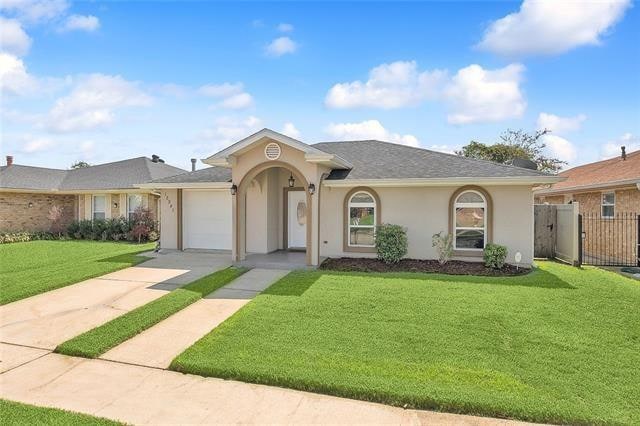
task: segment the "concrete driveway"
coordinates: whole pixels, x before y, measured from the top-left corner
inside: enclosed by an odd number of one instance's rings
[[[232,264],[229,255],[222,254],[170,252],[166,254],[146,254],[154,258],[138,266],[129,268],[11,303],[0,307],[0,342],[51,350],[61,343],[71,338],[164,295],[170,290]]]

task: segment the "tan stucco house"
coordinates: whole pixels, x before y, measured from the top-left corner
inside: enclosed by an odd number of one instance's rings
[[[66,170],[27,166],[14,164],[12,156],[7,156],[7,165],[0,167],[0,232],[31,231],[48,231],[51,225],[48,213],[53,205],[63,208],[63,224],[67,225],[74,220],[83,219],[127,217],[133,213],[138,206],[149,208],[155,217],[159,217],[159,195],[152,190],[139,188],[135,185],[186,171],[166,164],[155,155],[152,159],[141,157],[76,169]]]
[[[408,256],[412,258],[437,258],[436,250],[432,248],[432,234],[444,231],[454,234],[455,258],[478,260],[489,241],[505,245],[509,248],[508,261],[513,262],[516,251],[522,253],[522,263],[529,264],[533,261],[533,186],[558,182],[560,178],[532,170],[373,140],[307,144],[268,129],[264,129],[203,160],[209,168],[156,180],[138,187],[159,192],[161,207],[161,247],[165,249],[207,249],[230,250],[234,261],[240,261],[254,253],[269,253],[279,250],[300,250],[305,252],[307,265],[317,265],[323,257],[375,256],[374,240],[375,226],[386,222],[406,226],[409,241]]]

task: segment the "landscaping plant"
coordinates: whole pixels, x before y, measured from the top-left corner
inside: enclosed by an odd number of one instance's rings
[[[67,228],[67,234],[74,239],[112,241],[135,241],[139,243],[149,241],[153,242],[159,240],[159,235],[157,223],[154,219],[150,209],[138,208],[131,219],[121,217],[105,219],[85,220],[73,221]]]
[[[438,260],[441,266],[442,265],[446,264],[451,258],[453,254],[453,238],[452,234],[444,234],[443,236],[443,231],[440,232],[432,236],[432,247],[435,247],[438,254]]]
[[[399,225],[389,224],[384,224],[377,227],[375,238],[375,245],[378,257],[380,259],[389,264],[399,262],[407,253],[408,241],[406,231],[406,229]]]
[[[484,248],[483,256],[485,264],[488,267],[496,269],[500,269],[504,266],[507,253],[507,247],[502,245],[490,243]]]

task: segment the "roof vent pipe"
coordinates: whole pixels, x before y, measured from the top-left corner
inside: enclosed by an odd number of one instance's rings
[[[621,156],[622,160],[626,160],[626,148],[627,147],[623,146],[621,148]]]
[[[6,164],[7,166],[11,166],[13,163],[13,156],[11,155],[7,155],[6,158]]]
[[[197,159],[195,158],[191,158],[191,170],[192,172],[196,171],[196,165]]]
[[[160,158],[158,155],[154,154],[152,154],[152,156],[151,161],[155,163],[158,163]]]

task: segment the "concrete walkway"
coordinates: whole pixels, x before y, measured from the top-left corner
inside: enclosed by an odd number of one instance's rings
[[[237,311],[254,297],[290,271],[283,270],[252,269],[227,285],[157,324],[129,340],[122,343],[104,354],[99,358],[158,368],[167,368],[174,358]]]
[[[279,388],[183,374],[169,371],[102,360],[90,360],[54,354],[48,354],[0,375],[0,398],[42,406],[55,407],[113,419],[132,424],[220,424],[257,423],[266,424],[434,424],[489,425],[516,424],[504,420],[404,409],[395,407]]]
[[[216,270],[226,267],[231,264],[229,256],[202,254],[195,254],[187,256],[174,254],[162,255],[153,254],[154,258],[140,266],[128,268],[95,278],[8,304],[0,307],[0,342],[52,350],[59,344],[67,340],[164,295],[170,290]]]

